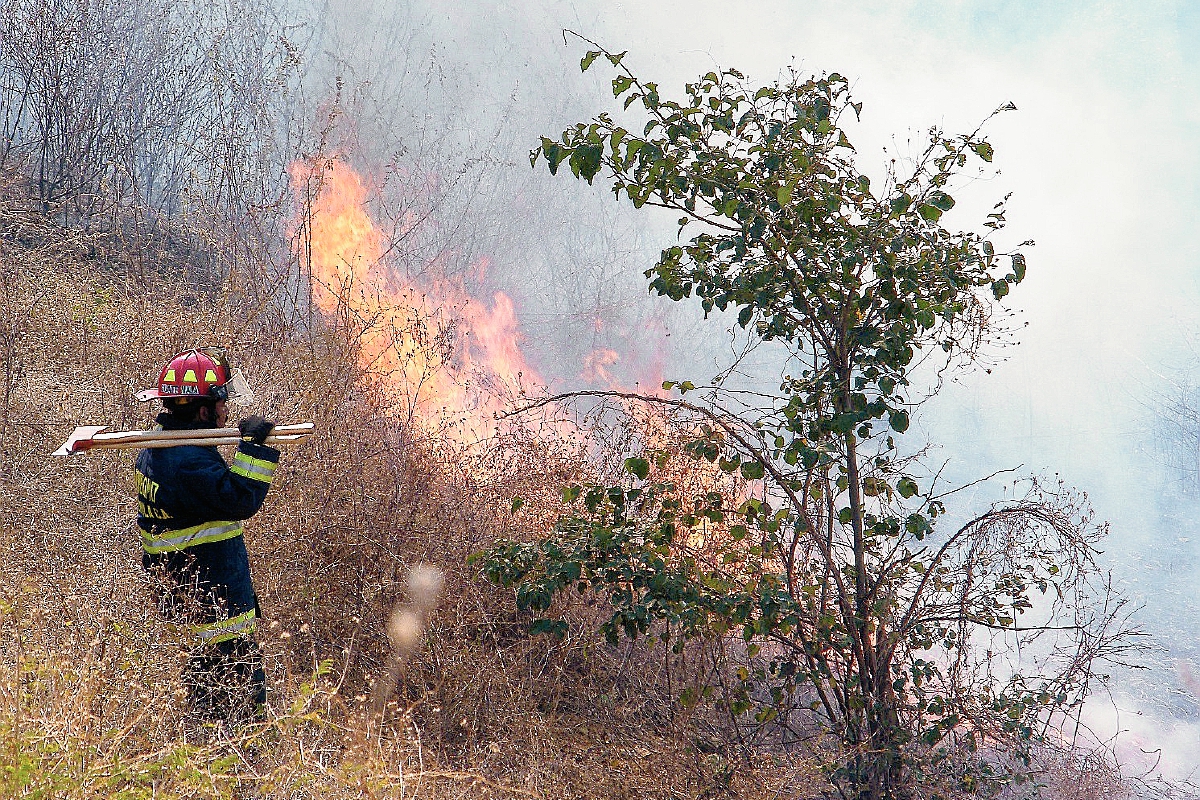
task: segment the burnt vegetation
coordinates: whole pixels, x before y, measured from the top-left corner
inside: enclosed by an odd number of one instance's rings
[[[961,514],[900,438],[916,411],[909,364],[927,349],[967,362],[987,336],[990,311],[1025,274],[1021,252],[997,254],[985,235],[951,234],[938,224],[965,158],[992,161],[983,135],[932,135],[925,159],[875,192],[856,170],[839,116],[858,111],[839,76],[804,78],[750,92],[735,71],[704,76],[673,104],[601,50],[584,58],[612,62],[614,93],[657,121],[638,136],[604,116],[543,141],[534,157],[588,179],[610,177],[620,198],[676,210],[702,233],[668,250],[647,275],[655,292],[673,300],[698,295],[705,311],[732,309],[754,337],[790,348],[791,373],[770,397],[676,381],[658,392],[515,398],[488,437],[465,441],[451,416],[423,417],[361,357],[368,339],[399,362],[462,331],[416,314],[403,329],[348,308],[322,316],[311,306],[310,207],[292,197],[288,165],[360,157],[449,177],[417,198],[397,180],[378,187],[388,269],[419,278],[435,263],[465,270],[477,243],[466,200],[496,167],[415,129],[408,149],[357,154],[347,113],[369,121],[402,90],[384,82],[321,81],[315,20],[295,24],[268,2],[0,0],[0,762],[0,795],[18,797],[848,797],[1123,797],[1120,770],[1075,725],[1100,663],[1132,657],[1133,633],[1094,558],[1102,526],[1077,492],[1032,480],[1019,498]],[[317,434],[286,451],[265,508],[246,528],[265,624],[259,628],[272,690],[268,722],[231,730],[191,720],[178,678],[184,635],[157,617],[133,528],[132,453],[48,458],[77,423],[142,428],[152,413],[132,396],[174,351],[209,342],[228,346],[259,391],[250,413],[316,424]],[[444,576],[437,607],[412,586],[414,565],[433,565]]]

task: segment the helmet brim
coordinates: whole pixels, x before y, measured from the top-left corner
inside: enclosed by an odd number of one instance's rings
[[[242,406],[246,406],[254,403],[255,395],[240,369],[234,369],[231,374],[230,378],[225,385],[228,392],[228,400],[235,405]]]

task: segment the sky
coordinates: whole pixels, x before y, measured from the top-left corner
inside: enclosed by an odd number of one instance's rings
[[[1191,634],[1200,627],[1200,529],[1194,530],[1200,503],[1186,493],[1153,444],[1168,402],[1200,377],[1200,254],[1194,233],[1200,225],[1200,2],[1038,2],[734,0],[492,1],[412,2],[412,18],[429,29],[432,45],[463,70],[458,98],[464,114],[506,115],[516,135],[507,138],[516,181],[529,181],[520,160],[537,139],[611,105],[605,74],[580,76],[578,62],[586,47],[560,33],[572,29],[615,51],[628,50],[625,65],[669,91],[715,67],[736,67],[758,83],[769,83],[790,65],[804,72],[841,72],[864,105],[861,123],[848,131],[865,168],[884,163],[884,148],[904,154],[930,125],[966,133],[1007,101],[1019,110],[997,116],[986,127],[999,173],[965,187],[944,224],[977,228],[992,203],[1010,193],[1007,242],[1030,239],[1027,280],[1010,294],[1021,346],[997,351],[990,374],[979,369],[950,382],[919,422],[964,478],[1010,466],[1062,478],[1088,492],[1101,518],[1113,522],[1105,557],[1121,587],[1145,607],[1141,621],[1162,645],[1149,675],[1115,675],[1112,699],[1100,698],[1088,711],[1097,728],[1123,731],[1115,746],[1133,771],[1161,747],[1163,770],[1172,778],[1200,777],[1200,647]],[[640,253],[656,254],[662,229],[650,228],[645,247],[626,256],[632,288],[640,283]],[[516,298],[537,293],[520,285],[520,270],[500,271],[497,277]],[[582,205],[605,190],[581,184],[562,189]],[[673,365],[693,369],[704,360],[683,351],[676,337]]]

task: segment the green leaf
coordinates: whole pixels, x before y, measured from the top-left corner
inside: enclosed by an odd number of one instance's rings
[[[937,222],[943,213],[943,210],[929,203],[925,203],[918,207],[918,212],[921,217],[927,221],[932,222]]]
[[[1026,273],[1026,261],[1024,256],[1020,253],[1016,253],[1011,256],[1013,272],[1017,282],[1021,282],[1024,278]]]
[[[955,201],[952,196],[940,191],[936,191],[931,194],[929,202],[937,208],[943,211],[948,211],[954,207]]]
[[[549,635],[557,639],[563,639],[567,632],[567,623],[561,620],[541,619],[537,619],[530,623],[529,628],[530,633],[536,635]]]
[[[617,54],[606,54],[606,57],[613,66],[618,66],[623,58],[627,54],[627,50]]]
[[[890,488],[886,480],[873,477],[868,477],[863,480],[862,485],[863,495],[867,497],[873,497],[887,494]]]
[[[581,71],[586,72],[597,57],[601,55],[601,51],[588,51],[580,61]]]
[[[1002,299],[1010,292],[1010,286],[1007,280],[1001,279],[996,279],[991,286],[992,292],[996,300]]]
[[[613,96],[618,97],[632,86],[633,80],[627,76],[618,76],[612,80]]]
[[[778,714],[778,710],[773,707],[763,707],[753,716],[757,724],[764,724],[776,718]]]
[[[524,506],[525,502],[523,499],[518,496],[513,498],[511,508],[511,512],[514,513]]]
[[[889,424],[892,430],[901,433],[905,432],[909,428],[910,420],[907,410],[900,410],[894,410],[889,413]]]
[[[748,480],[758,480],[763,478],[765,474],[764,466],[759,461],[743,461],[740,467],[741,476]]]
[[[570,153],[569,164],[576,177],[584,177],[590,184],[602,165],[603,149],[602,145],[590,144],[581,144]]]
[[[650,468],[648,459],[637,457],[631,457],[624,460],[624,465],[627,472],[644,481],[648,477]]]
[[[910,498],[917,494],[919,490],[918,484],[911,478],[905,476],[898,481],[896,486],[897,490],[903,498]]]
[[[790,183],[779,186],[776,192],[776,197],[780,206],[786,207],[790,205],[795,185],[794,183]]]
[[[559,143],[542,136],[541,143],[541,153],[544,157],[548,167],[552,175],[556,174],[559,165],[563,159],[567,157],[569,151]],[[536,162],[536,154],[531,157],[531,163]]]
[[[987,141],[982,141],[972,145],[972,150],[984,161],[990,163],[993,157],[994,151],[991,145]]]

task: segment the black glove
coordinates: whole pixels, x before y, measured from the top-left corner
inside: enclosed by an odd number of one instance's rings
[[[273,423],[260,416],[255,415],[245,418],[238,424],[238,428],[241,433],[243,441],[251,442],[255,444],[262,445],[275,427]]]

